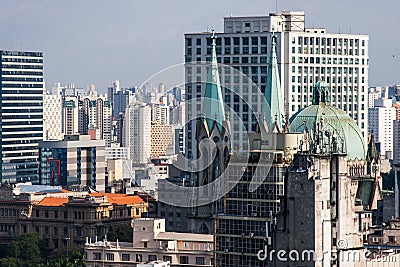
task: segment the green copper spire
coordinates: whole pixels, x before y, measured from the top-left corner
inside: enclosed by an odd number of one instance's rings
[[[217,125],[221,131],[222,129],[222,123],[225,119],[225,114],[221,88],[219,76],[217,59],[216,52],[216,38],[215,33],[213,28],[211,37],[212,41],[212,54],[210,66],[209,68],[203,103],[203,113],[206,119],[209,131],[211,132],[215,122],[217,122]]]
[[[282,129],[283,123],[284,107],[279,73],[276,50],[276,36],[274,32],[272,36],[272,41],[270,59],[268,70],[266,89],[264,94],[267,105],[262,109],[265,114],[269,131],[273,132],[276,126],[280,132]]]

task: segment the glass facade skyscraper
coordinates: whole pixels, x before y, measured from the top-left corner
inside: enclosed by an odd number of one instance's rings
[[[44,88],[43,79],[43,56],[41,52],[5,51],[0,50],[1,73],[0,74],[0,113],[1,122],[0,131],[1,167],[0,182],[21,182],[30,181],[34,183],[38,183],[38,142],[43,139],[43,92]]]

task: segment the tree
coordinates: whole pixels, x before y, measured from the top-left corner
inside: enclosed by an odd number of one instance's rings
[[[28,234],[24,234],[17,237],[16,240],[11,243],[9,251],[9,257],[5,258],[1,260],[1,266],[36,266],[43,261],[42,254],[44,250],[44,245],[43,241],[37,233],[30,233]]]
[[[120,225],[111,229],[107,234],[107,239],[110,241],[116,241],[117,239],[122,242],[132,242],[133,240],[133,229],[130,224],[123,224],[121,225]]]

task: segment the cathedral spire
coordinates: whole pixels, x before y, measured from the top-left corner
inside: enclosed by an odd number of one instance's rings
[[[203,113],[206,117],[208,129],[211,133],[213,127],[216,121],[219,129],[222,130],[222,122],[225,121],[225,114],[219,75],[218,68],[217,58],[216,53],[216,38],[215,33],[213,28],[212,31],[212,37],[211,35],[212,45],[211,62],[209,67],[207,80],[204,97],[203,104]]]
[[[279,130],[282,130],[283,124],[284,106],[282,94],[282,90],[280,80],[278,65],[277,61],[276,44],[277,37],[274,32],[272,35],[271,49],[270,60],[268,68],[267,80],[266,89],[264,95],[267,106],[262,109],[265,114],[267,119],[268,129],[270,132],[274,131],[274,128],[278,127]]]

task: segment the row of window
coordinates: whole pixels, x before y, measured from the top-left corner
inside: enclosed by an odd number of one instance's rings
[[[303,57],[301,56],[297,58],[297,63],[296,61],[296,57],[292,56],[292,63],[307,64],[337,64],[354,65],[358,65],[360,62],[358,58],[352,59],[354,58],[330,58],[320,57]],[[361,62],[362,65],[365,65],[365,59],[362,59]],[[368,64],[368,59],[367,62]]]
[[[188,256],[180,256],[179,259],[179,263],[182,264],[190,264]],[[115,261],[115,257],[114,253],[105,253],[105,260],[108,261]],[[103,253],[99,252],[93,252],[93,260],[102,260]],[[131,254],[126,253],[122,253],[121,256],[121,260],[124,261],[131,261]],[[195,260],[195,264],[202,265],[206,264],[205,263],[205,258],[203,257],[196,257]],[[135,254],[135,261],[138,262],[144,262],[142,254]],[[150,262],[155,261],[159,260],[158,259],[157,255],[154,255],[150,254],[147,259]],[[172,262],[172,256],[163,256],[162,260],[166,262],[168,260],[171,264]]]
[[[350,83],[350,84],[354,82],[355,83],[359,82],[359,79],[357,79],[358,77],[348,77],[333,77],[327,76],[325,78],[323,77],[322,76],[322,80],[324,80],[328,83],[338,83],[338,84],[342,83],[347,84],[345,83]],[[321,79],[321,77],[303,76],[297,76],[297,83],[306,83],[308,82],[312,84],[313,83],[317,80]],[[296,76],[292,76],[292,82],[295,83],[296,81]],[[365,83],[365,77],[361,77],[361,83]]]
[[[298,66],[297,69],[298,74],[302,73],[302,71],[306,74],[308,73],[313,74],[315,69],[315,73],[317,74],[321,73],[322,74],[350,74],[358,74],[359,72],[359,68],[345,67],[316,67]],[[296,73],[296,67],[292,65],[292,73]],[[365,68],[360,68],[361,72],[361,74],[365,74]]]
[[[358,39],[337,38],[316,37],[305,37],[299,36],[297,40],[298,40],[298,45],[309,45],[338,46],[359,47],[360,40]],[[361,40],[361,45],[363,48],[366,44],[365,40]],[[296,40],[294,36],[292,39],[292,44],[296,44]]]
[[[222,40],[225,46],[236,45],[256,45],[260,44],[263,45],[267,45],[267,37],[261,37],[256,36],[252,37],[217,37],[216,40],[216,45],[218,46],[222,46]],[[193,44],[193,39],[191,38],[186,38],[186,46],[191,47]],[[201,46],[203,41],[202,38],[196,38],[195,41],[197,46]],[[207,45],[209,46],[213,43],[211,38],[206,38]]]
[[[339,49],[333,48],[321,48],[321,49],[317,47],[315,49],[311,47],[308,50],[308,47],[297,47],[297,53],[300,54],[320,54],[325,55],[323,54],[332,55],[343,55],[358,56],[359,54],[359,50],[357,49],[345,49],[337,48]],[[296,47],[292,47],[291,53],[295,54],[296,52]],[[365,56],[365,49],[361,49],[361,55]]]

